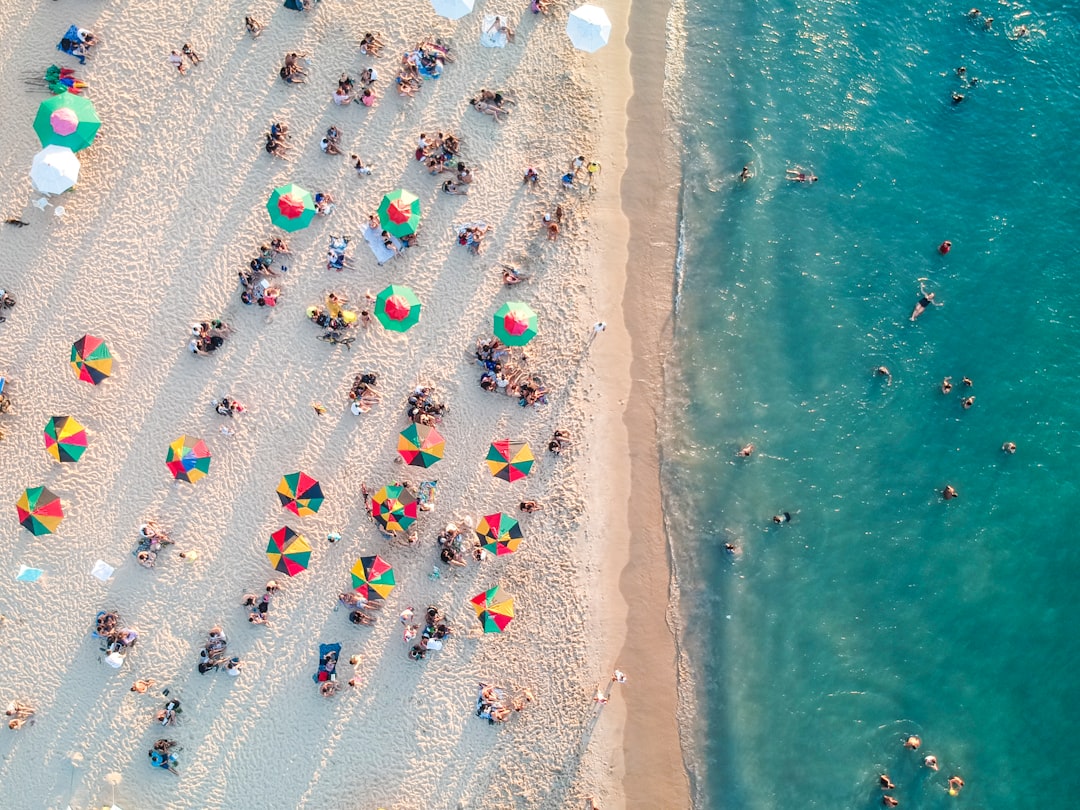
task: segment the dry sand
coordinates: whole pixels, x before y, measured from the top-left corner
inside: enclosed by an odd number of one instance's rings
[[[0,72],[8,122],[0,138],[5,213],[32,225],[0,230],[5,267],[0,282],[20,299],[0,333],[0,373],[9,377],[15,408],[1,419],[0,493],[12,503],[24,487],[45,484],[62,497],[68,515],[57,534],[36,539],[18,526],[13,505],[0,513],[6,541],[0,551],[0,635],[8,651],[0,676],[4,701],[19,698],[39,707],[35,726],[0,736],[0,798],[19,808],[93,806],[114,794],[121,807],[578,807],[593,794],[607,807],[637,804],[621,783],[677,764],[674,712],[658,718],[647,737],[624,740],[626,697],[646,688],[674,697],[671,654],[654,666],[629,644],[621,657],[630,591],[618,591],[629,523],[628,430],[620,416],[631,392],[628,335],[621,313],[628,229],[620,198],[628,79],[624,15],[602,60],[573,52],[563,33],[566,6],[542,18],[510,5],[485,4],[456,24],[436,17],[427,5],[392,0],[377,11],[327,1],[305,16],[265,1],[244,10],[229,6],[47,4],[0,10],[0,40],[20,43]],[[46,89],[33,82],[50,62],[76,67],[104,122],[96,143],[84,153],[80,186],[62,197],[64,219],[36,210],[26,171],[38,146],[30,124]],[[539,312],[542,334],[528,347],[529,365],[548,381],[552,403],[536,410],[479,389],[470,350],[500,303],[519,298]],[[335,195],[337,210],[293,237],[281,304],[274,312],[239,304],[235,274],[273,233],[263,204],[273,187],[290,181]],[[355,300],[392,282],[411,285],[425,304],[421,323],[406,335],[360,329],[351,351],[321,343],[302,311],[334,289]],[[518,554],[430,578],[438,528],[451,519],[513,509],[524,496],[542,500],[545,510],[522,518],[526,538]],[[359,485],[438,478],[438,508],[420,519],[420,547],[389,546],[365,518]],[[395,463],[407,392],[418,383],[433,385],[451,405],[443,424],[448,457],[427,474]],[[379,267],[361,239],[363,223],[385,193],[401,185],[419,194],[425,211],[419,247]],[[315,548],[310,570],[284,582],[267,627],[248,625],[240,597],[275,575],[263,554],[268,534],[285,523],[305,533]],[[357,556],[378,552],[396,567],[398,585],[374,628],[354,628],[334,603]],[[469,197],[446,197],[412,156],[417,134],[433,130],[456,133],[478,178]],[[397,53],[431,35],[450,40],[457,60],[410,101],[388,92]],[[423,662],[408,661],[396,612],[438,604],[453,621],[457,636]],[[532,688],[538,701],[504,726],[491,727],[471,714],[478,680]],[[335,642],[360,659],[358,688],[324,700],[312,682],[320,642]],[[116,359],[116,375],[97,388],[76,381],[66,362],[70,343],[86,332],[104,337]],[[142,636],[122,670],[107,667],[89,630],[99,609],[116,609]],[[210,476],[194,485],[173,482],[163,464],[167,443],[184,433],[205,437],[214,456]],[[533,476],[514,486],[491,478],[483,461],[490,440],[528,438],[539,457]],[[49,416],[73,414],[90,429],[90,448],[78,465],[59,465],[42,449],[41,432]],[[281,509],[273,491],[281,475],[299,468],[321,479],[328,501],[315,517],[297,518]],[[466,599],[496,583],[516,599],[517,618],[504,635],[481,636]],[[152,572],[131,557],[140,523],[153,517],[199,559],[186,564],[167,551]],[[222,624],[245,667],[240,678],[195,671],[197,650],[214,623]],[[329,101],[339,72],[357,74],[370,63],[380,71],[378,106],[335,108]],[[238,332],[211,358],[187,354],[188,324],[219,315]],[[358,371],[377,371],[385,402],[362,418],[347,411],[347,384]],[[514,90],[520,103],[502,125],[469,109],[467,99],[482,87]],[[593,193],[561,191],[557,177],[579,152],[605,164]],[[317,140],[331,123],[343,129],[345,147],[375,166],[372,177],[356,178],[347,159],[321,155]],[[84,68],[54,48],[72,21],[102,37]],[[503,13],[517,28],[516,42],[501,50],[477,46],[483,13]],[[470,256],[453,240],[453,226],[473,219],[495,226],[482,256]],[[273,119],[290,123],[295,147],[289,163],[265,155],[261,136]],[[181,742],[179,779],[149,766],[146,751],[159,735]],[[310,53],[310,85],[286,87],[276,73],[287,49]],[[350,234],[354,267],[340,274],[324,269],[328,237]],[[182,724],[164,731],[151,722],[165,686],[183,701]],[[601,711],[590,698],[617,662],[631,678]],[[563,237],[549,244],[537,223],[559,201],[571,212]],[[207,60],[182,78],[165,59],[186,40]],[[387,41],[387,57],[373,62],[356,51],[359,37],[370,29]],[[554,427],[570,430],[577,442],[567,458],[543,450]],[[231,422],[215,414],[210,402],[229,393],[250,410]],[[518,263],[531,280],[504,288],[495,264]],[[664,639],[663,611],[654,610],[634,627]],[[88,575],[98,557],[118,567],[107,586]],[[537,165],[544,181],[536,192],[520,186],[523,167]],[[22,563],[47,571],[35,585],[12,579]],[[244,12],[269,24],[258,41],[243,32]],[[158,686],[141,697],[127,688],[136,677],[156,678]],[[589,325],[600,317],[611,325],[589,350]],[[602,84],[598,63],[624,77]],[[322,539],[336,529],[346,539],[332,546]]]

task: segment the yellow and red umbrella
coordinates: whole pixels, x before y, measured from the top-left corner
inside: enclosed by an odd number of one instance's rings
[[[496,556],[509,554],[517,550],[523,537],[519,522],[515,518],[500,512],[482,517],[476,527],[475,532],[483,548]]]
[[[81,458],[87,447],[87,435],[84,426],[72,417],[66,416],[53,416],[47,423],[43,432],[44,442],[47,452],[60,462],[76,462]]]
[[[106,345],[102,339],[89,335],[85,335],[73,344],[70,357],[70,363],[80,380],[97,385],[112,374],[112,358]]]
[[[527,442],[504,439],[492,443],[486,458],[487,463],[493,476],[511,482],[525,478],[531,471],[535,458]]]
[[[316,514],[322,506],[324,498],[320,483],[313,478],[302,472],[296,472],[283,476],[276,490],[283,507],[300,516],[306,516]]]
[[[305,537],[286,525],[272,534],[266,552],[269,560],[274,569],[286,574],[291,577],[307,569],[309,563],[312,550]]]
[[[408,465],[428,468],[444,457],[445,447],[445,440],[434,427],[413,423],[400,433],[397,450]]]
[[[381,600],[387,597],[396,585],[393,567],[377,555],[359,558],[351,570],[353,588],[364,598],[370,600]]]
[[[389,532],[403,531],[415,522],[417,518],[419,505],[412,493],[404,487],[396,485],[382,487],[372,497],[372,516]]]
[[[55,532],[64,516],[62,505],[59,497],[44,487],[33,487],[25,490],[16,502],[18,518],[21,525],[36,536],[47,534]]]
[[[485,633],[501,633],[514,617],[514,608],[513,599],[502,595],[499,586],[495,586],[469,600],[482,626]]]
[[[205,476],[209,470],[211,459],[210,453],[204,441],[193,437],[185,436],[180,437],[169,445],[166,458],[166,466],[176,479],[193,483]]]

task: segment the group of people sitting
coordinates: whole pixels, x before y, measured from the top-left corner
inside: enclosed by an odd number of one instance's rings
[[[478,563],[484,559],[485,553],[480,545],[475,533],[467,528],[463,532],[456,523],[448,523],[438,535],[437,540],[440,561],[448,566],[463,567],[467,566],[467,557],[472,556]]]
[[[176,741],[165,739],[159,739],[154,742],[152,749],[148,753],[151,765],[157,768],[161,768],[167,770],[175,775],[178,775],[177,764],[178,766],[178,756],[173,752],[182,750]]]
[[[326,131],[320,142],[320,149],[324,154],[333,155],[342,155],[339,145],[341,133],[336,125],[332,125]]]
[[[552,438],[548,444],[548,450],[556,455],[560,455],[571,446],[571,439],[568,431],[560,430],[555,430]]]
[[[6,717],[10,718],[7,724],[9,729],[14,730],[18,730],[22,728],[26,725],[33,725],[36,709],[30,705],[22,703],[18,701],[12,701],[7,706],[5,713]]]
[[[192,338],[189,343],[188,348],[192,354],[205,355],[213,353],[223,345],[225,337],[232,334],[231,328],[225,323],[217,318],[210,321],[193,324],[191,328]]]
[[[306,83],[307,79],[307,75],[300,63],[300,59],[308,55],[305,53],[292,52],[287,54],[284,59],[283,65],[279,72],[279,76],[287,83],[291,84],[298,83]]]
[[[268,612],[271,600],[281,588],[276,581],[272,580],[267,583],[263,594],[248,593],[243,596],[242,606],[249,608],[248,622],[254,624],[266,624],[268,620]]]
[[[371,32],[366,32],[361,40],[359,49],[362,54],[375,57],[381,57],[381,52],[384,46],[384,44],[377,35]]]
[[[378,601],[366,598],[355,591],[339,593],[339,603],[349,611],[349,619],[352,624],[369,626],[375,623],[376,617],[367,611],[374,610],[380,610],[382,606]]]
[[[351,411],[355,415],[366,413],[381,400],[381,394],[375,387],[378,376],[374,373],[362,373],[355,376],[349,391],[348,396]]]
[[[482,719],[488,720],[489,724],[502,723],[507,721],[511,717],[513,712],[520,712],[529,703],[535,699],[530,689],[521,689],[515,694],[511,696],[502,688],[479,682],[475,714]]]
[[[520,407],[537,406],[548,403],[546,387],[538,376],[532,374],[524,367],[526,359],[523,353],[516,359],[511,355],[510,350],[497,338],[493,337],[486,341],[477,340],[475,355],[478,363],[484,367],[479,383],[481,388],[486,391],[499,393],[518,398]]]
[[[100,611],[96,616],[94,636],[103,640],[102,651],[109,656],[118,656],[122,659],[138,641],[138,633],[134,630],[123,625],[118,612],[114,611]]]
[[[215,404],[215,411],[220,415],[232,418],[236,415],[245,411],[245,407],[236,400],[227,395]]]
[[[497,121],[501,121],[511,112],[506,105],[516,105],[516,99],[506,91],[491,91],[482,88],[477,95],[469,100],[469,104],[479,112],[491,116]]]
[[[97,38],[90,32],[75,25],[71,25],[65,33],[56,49],[76,57],[81,64],[85,64],[85,59],[91,48],[97,44]]]
[[[268,243],[260,246],[258,255],[251,260],[246,268],[239,271],[238,276],[241,289],[240,294],[241,301],[246,305],[275,306],[281,293],[280,288],[275,285],[273,279],[278,275],[272,268],[273,263],[282,254],[289,254],[289,247],[282,239],[275,237]],[[288,267],[282,264],[281,271],[288,272]]]
[[[358,95],[355,81],[346,73],[342,73],[338,81],[338,86],[332,97],[333,103],[338,106],[344,106],[356,101],[367,107],[373,106],[375,102],[375,96],[372,89],[378,78],[377,70],[373,67],[368,67],[361,72],[359,82],[361,89]]]
[[[366,310],[358,312],[344,308],[348,302],[347,298],[334,292],[329,292],[325,298],[324,306],[315,305],[309,306],[306,311],[308,318],[318,326],[334,331],[344,330],[355,325],[359,321],[365,328],[370,324],[371,318],[370,313]]]
[[[215,626],[208,631],[207,640],[199,653],[198,672],[203,675],[210,670],[218,670],[224,665],[227,674],[234,677],[240,675],[241,663],[239,657],[230,657],[227,651],[227,640],[220,626]]]
[[[448,406],[437,398],[434,387],[429,386],[418,386],[409,396],[407,404],[407,415],[410,420],[415,423],[431,426],[441,421],[447,410]]]
[[[272,156],[281,158],[285,158],[289,149],[291,148],[290,137],[287,124],[279,122],[272,122],[270,128],[265,137],[265,151]]]
[[[169,699],[164,705],[155,715],[155,720],[163,726],[177,725],[179,716],[182,712],[181,704],[178,699]]]
[[[490,226],[483,222],[467,224],[456,228],[458,244],[466,247],[469,252],[475,255],[479,254],[483,243],[483,239],[490,230]]]
[[[437,606],[428,606],[425,615],[425,625],[418,641],[412,645],[409,651],[409,657],[413,660],[423,660],[428,650],[441,650],[445,640],[452,634],[452,630],[447,621]],[[416,636],[419,626],[415,624],[410,624],[412,613],[410,609],[402,613],[401,619],[405,626],[404,639],[406,643],[412,641]]]
[[[139,565],[149,569],[155,567],[157,558],[163,546],[174,544],[166,532],[156,525],[152,520],[140,526],[140,536],[136,547],[133,552]]]
[[[351,259],[346,255],[350,239],[348,236],[343,235],[339,237],[331,234],[327,251],[327,270],[343,271],[347,266],[351,267]]]
[[[450,56],[448,47],[438,40],[433,42],[424,40],[418,43],[415,49],[405,53],[402,57],[400,70],[396,80],[400,96],[412,97],[419,90],[424,77],[437,78],[441,75],[445,62],[453,61]]]

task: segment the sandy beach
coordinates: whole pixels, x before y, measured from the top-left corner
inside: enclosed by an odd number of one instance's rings
[[[667,304],[675,234],[659,238],[626,187],[635,148],[655,151],[660,121],[626,141],[640,75],[662,75],[663,42],[627,42],[627,9],[608,9],[615,27],[609,46],[594,56],[575,52],[564,33],[567,5],[543,15],[489,2],[455,23],[436,16],[429,5],[391,1],[376,10],[324,1],[308,14],[263,1],[249,8],[62,4],[0,10],[0,36],[19,45],[0,73],[9,122],[0,136],[5,215],[30,224],[0,227],[6,260],[0,284],[19,299],[0,328],[0,366],[13,409],[0,417],[4,544],[0,554],[0,633],[10,653],[0,671],[1,699],[34,705],[34,724],[0,736],[0,797],[16,807],[308,807],[419,808],[585,807],[686,806],[675,718],[675,651],[664,608],[669,579],[657,488],[654,416],[631,379],[658,379],[657,342]],[[79,185],[40,211],[27,172],[39,145],[30,124],[48,90],[39,78],[50,63],[74,68],[104,123],[94,144],[83,152]],[[545,381],[550,404],[534,408],[480,389],[474,342],[492,335],[492,312],[516,299],[539,314],[539,335],[525,349],[528,370]],[[328,345],[303,312],[335,292],[357,304],[390,284],[409,285],[423,302],[420,323],[404,334],[354,326],[352,347]],[[519,518],[525,537],[517,553],[458,568],[441,565],[435,538],[447,522],[470,523],[499,510]],[[434,510],[420,514],[417,544],[389,543],[366,516],[361,487],[438,480]],[[449,407],[439,426],[447,456],[429,471],[401,465],[396,449],[411,390],[429,385]],[[417,194],[423,213],[417,245],[380,266],[362,237],[368,216],[397,187]],[[371,627],[355,627],[337,601],[356,559],[375,553],[395,567],[397,585]],[[448,196],[413,154],[419,132],[454,133],[476,178],[467,196]],[[236,275],[275,234],[291,246],[274,309],[241,304]],[[290,182],[333,195],[335,209],[293,235],[272,227],[265,205],[273,188]],[[400,53],[434,37],[449,43],[454,61],[408,100],[391,89]],[[410,661],[398,612],[438,605],[454,630],[443,649]],[[32,486],[45,486],[62,498],[66,516],[55,534],[35,537],[19,526],[14,501]],[[104,338],[115,359],[113,376],[97,387],[77,381],[67,361],[71,343],[86,333]],[[210,474],[194,484],[174,481],[164,465],[167,445],[184,433],[204,439],[212,455]],[[313,549],[309,569],[291,578],[273,571],[264,553],[270,534],[286,524],[306,535]],[[88,450],[76,464],[59,464],[44,451],[41,430],[57,415],[73,415],[88,428]],[[529,440],[538,460],[525,482],[494,480],[483,460],[492,440]],[[282,509],[274,490],[283,475],[299,469],[320,480],[327,499],[316,516],[298,517]],[[109,668],[91,629],[100,610],[116,610],[140,638],[120,669]],[[473,715],[479,681],[536,695],[504,724],[493,726]],[[467,599],[496,584],[515,600],[516,617],[503,634],[483,634]],[[198,653],[212,625],[221,625],[243,666],[240,677],[197,672]],[[338,76],[377,67],[375,107],[331,103]],[[340,680],[358,680],[327,699],[314,682],[321,643],[341,643]],[[235,332],[209,357],[188,353],[191,323],[222,318]],[[133,558],[140,525],[153,518],[173,539],[150,570]],[[481,88],[508,90],[518,99],[503,123],[474,111],[467,102]],[[54,47],[72,22],[101,38],[83,67]],[[346,396],[354,374],[377,373],[382,402],[356,417]],[[241,599],[273,578],[282,584],[263,626],[251,625]],[[517,33],[504,49],[479,46],[484,14],[502,14]],[[559,178],[579,153],[604,167],[591,184],[562,189]],[[150,766],[146,753],[159,736],[178,741],[178,777]],[[286,161],[266,154],[262,137],[274,120],[288,122],[293,146]],[[492,227],[479,256],[457,244],[455,227],[480,220]],[[307,84],[285,85],[277,71],[286,51],[306,53]],[[180,76],[166,57],[187,41],[205,60]],[[326,269],[328,240],[350,236],[346,270]],[[167,699],[179,697],[184,709],[178,726],[162,729],[153,718]],[[322,154],[318,140],[331,124],[341,129],[343,157]],[[567,213],[558,240],[547,240],[541,218],[560,204]],[[383,59],[362,56],[357,44],[368,30],[387,43]],[[554,429],[569,431],[573,444],[561,457],[545,450]],[[233,396],[247,408],[234,419],[218,415],[212,403]],[[499,263],[519,266],[527,281],[504,286]],[[89,575],[99,558],[117,569],[106,584]],[[245,12],[267,26],[257,40],[244,33]],[[21,565],[45,571],[36,583],[15,581]],[[373,167],[371,176],[356,175],[349,153]],[[536,189],[521,184],[527,165],[541,175]],[[144,695],[129,691],[138,677],[156,681]],[[664,178],[636,176],[633,184],[664,188]],[[611,687],[613,668],[628,672],[628,684]],[[531,515],[516,509],[527,498],[544,507]],[[590,344],[591,325],[600,319],[609,327]],[[592,700],[599,684],[611,697],[602,707]],[[646,261],[637,239],[653,233]]]

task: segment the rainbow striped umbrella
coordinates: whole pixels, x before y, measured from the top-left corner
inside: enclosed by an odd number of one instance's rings
[[[176,479],[193,483],[208,474],[211,460],[211,455],[204,441],[193,437],[185,436],[180,437],[169,445],[166,458],[166,466]]]
[[[322,506],[324,498],[320,483],[313,478],[302,472],[296,472],[283,476],[276,490],[283,507],[300,516],[306,516],[316,514]]]
[[[482,626],[485,633],[501,633],[514,617],[514,606],[512,598],[502,596],[499,586],[495,586],[469,600]]]
[[[523,537],[519,522],[512,517],[501,512],[485,516],[478,522],[475,532],[483,548],[495,556],[506,555],[516,551]]]
[[[419,505],[412,494],[402,486],[393,485],[383,487],[372,496],[372,516],[389,532],[403,531],[415,522],[417,518]]]
[[[527,442],[506,439],[497,441],[492,443],[486,458],[487,463],[493,476],[511,482],[523,479],[529,474],[534,463],[535,458]]]
[[[60,498],[44,487],[33,487],[25,490],[16,502],[17,513],[20,524],[34,535],[39,536],[55,532],[63,518],[64,514]]]
[[[445,447],[445,440],[434,427],[413,423],[400,433],[397,450],[408,465],[428,468],[444,457]]]
[[[99,338],[89,335],[85,335],[73,344],[70,357],[70,363],[80,380],[97,385],[112,374],[112,358],[104,341]]]
[[[48,421],[43,432],[45,448],[58,462],[76,462],[81,458],[87,447],[87,435],[84,426],[72,417],[68,416],[54,416]]]
[[[312,549],[305,538],[286,525],[272,534],[266,552],[269,560],[274,569],[292,577],[308,568]]]
[[[353,588],[364,598],[370,600],[381,600],[387,597],[396,585],[394,573],[394,569],[379,556],[375,555],[360,558],[354,565],[351,571]]]

